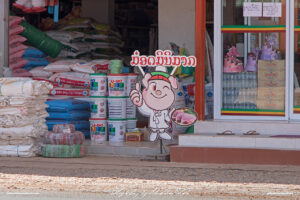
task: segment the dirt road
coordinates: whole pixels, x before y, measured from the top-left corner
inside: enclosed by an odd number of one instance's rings
[[[63,197],[63,199],[105,199],[200,199],[251,199],[300,199],[300,167],[286,166],[229,165],[199,164],[181,164],[177,163],[141,161],[135,158],[93,157],[86,157],[79,159],[57,159],[35,158],[0,158],[0,199],[19,199],[20,195],[25,199],[57,199],[57,197]]]

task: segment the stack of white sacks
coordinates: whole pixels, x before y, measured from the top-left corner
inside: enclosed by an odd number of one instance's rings
[[[47,98],[47,95],[53,86],[49,82],[31,80],[30,78],[1,78],[0,81],[0,135],[0,156],[8,156],[31,157],[39,154],[40,145],[39,143],[44,135],[47,131],[46,121],[45,119],[48,115],[45,102]]]

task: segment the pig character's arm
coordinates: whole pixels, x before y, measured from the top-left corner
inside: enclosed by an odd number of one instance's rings
[[[150,116],[150,115],[152,111],[152,109],[148,107],[145,103],[143,99],[142,93],[140,91],[140,84],[138,83],[136,83],[136,89],[131,91],[130,96],[131,100],[133,103],[133,104],[137,106],[139,111],[142,115],[149,116]]]
[[[164,117],[166,122],[170,122],[171,120],[169,114],[169,112],[165,112],[167,113],[164,113]]]
[[[134,105],[138,106],[136,107],[141,107],[143,103],[143,97],[141,92],[140,91],[140,84],[138,83],[136,83],[136,89],[132,90],[130,93],[130,98]]]
[[[138,107],[139,112],[143,115],[146,116],[150,116],[153,111],[153,110],[146,105],[144,101],[143,100],[142,106]]]

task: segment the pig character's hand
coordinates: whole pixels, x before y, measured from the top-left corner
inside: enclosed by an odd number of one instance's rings
[[[142,106],[143,101],[142,94],[140,91],[140,84],[138,83],[136,83],[136,89],[131,91],[130,96],[131,100],[133,103],[135,105],[139,107]]]

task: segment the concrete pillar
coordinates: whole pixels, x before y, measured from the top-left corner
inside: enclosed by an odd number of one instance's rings
[[[9,64],[9,50],[8,46],[9,42],[9,0],[1,0],[0,3],[0,76],[3,76],[2,66],[8,66]]]
[[[169,47],[169,43],[173,42],[180,46],[188,49],[190,54],[195,54],[195,0],[158,0],[159,20],[159,49],[165,49]]]

